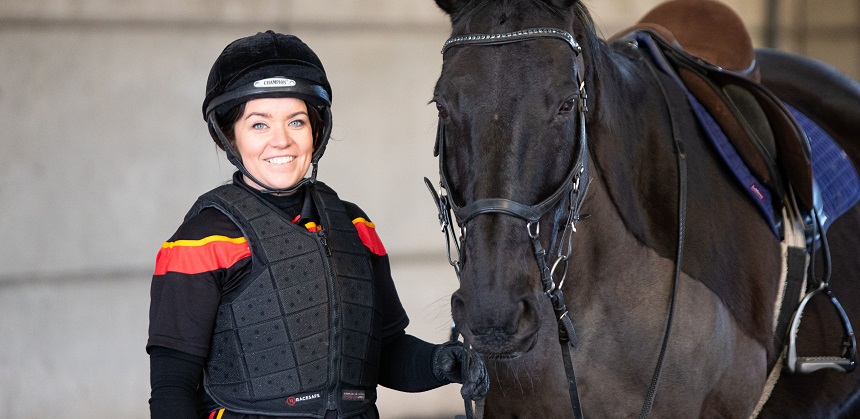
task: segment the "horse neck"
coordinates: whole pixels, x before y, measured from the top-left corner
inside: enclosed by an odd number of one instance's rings
[[[677,229],[675,222],[677,210],[677,161],[672,142],[673,133],[666,103],[654,75],[634,50],[600,41],[592,53],[592,58],[586,66],[591,70],[587,76],[591,82],[589,96],[595,98],[587,123],[588,138],[593,170],[604,186],[613,211],[623,215],[628,229],[637,239],[648,246],[668,250],[674,248]]]

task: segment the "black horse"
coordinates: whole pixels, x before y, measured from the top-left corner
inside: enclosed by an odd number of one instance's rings
[[[465,340],[486,357],[493,384],[483,409],[486,417],[571,417],[582,412],[591,417],[747,417],[759,411],[762,417],[858,417],[860,413],[860,374],[826,369],[807,374],[783,372],[774,387],[767,384],[769,371],[781,365],[782,341],[775,333],[785,263],[779,230],[768,223],[709,143],[681,83],[653,64],[636,41],[608,42],[598,37],[588,11],[579,0],[435,0],[452,18],[452,38],[443,48],[444,65],[433,95],[440,117],[437,144],[444,190],[440,218],[446,223],[451,206],[463,233],[450,242],[461,284],[452,297],[452,315]],[[860,120],[860,85],[817,64],[784,53],[760,52],[761,80],[803,113],[823,115],[816,121],[827,127],[856,167],[860,162]],[[826,269],[820,249],[809,280],[829,274],[829,285],[855,324],[860,323],[860,256],[860,208],[855,205],[829,227],[826,238],[833,269]],[[796,351],[810,355],[847,354],[847,337],[828,299],[814,299],[807,310]],[[569,351],[575,378],[565,372],[563,353]]]

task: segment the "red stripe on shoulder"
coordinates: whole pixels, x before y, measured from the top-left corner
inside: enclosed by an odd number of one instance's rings
[[[251,255],[249,245],[244,237],[236,238],[230,238],[223,236],[210,236],[200,240],[180,240],[173,242],[165,242],[157,255],[154,275],[163,275],[168,272],[175,272],[185,274],[195,274],[231,267],[237,262]]]
[[[357,218],[353,220],[353,222],[364,245],[374,254],[381,256],[387,255],[387,253],[375,229],[375,225],[373,223],[362,218]]]

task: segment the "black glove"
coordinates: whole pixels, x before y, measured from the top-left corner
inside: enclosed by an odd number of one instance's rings
[[[468,348],[462,343],[458,341],[452,341],[437,346],[433,353],[433,372],[438,380],[459,383],[463,384],[461,394],[464,399],[475,400],[484,399],[489,389],[489,377],[484,362],[478,353]]]

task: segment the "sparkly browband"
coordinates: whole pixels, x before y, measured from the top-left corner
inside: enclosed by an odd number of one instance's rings
[[[444,44],[441,52],[444,53],[448,48],[461,45],[487,45],[511,43],[535,38],[546,37],[554,37],[566,41],[577,54],[581,53],[581,48],[572,35],[566,31],[554,28],[533,28],[513,32],[498,34],[473,34],[453,37],[447,40]]]

